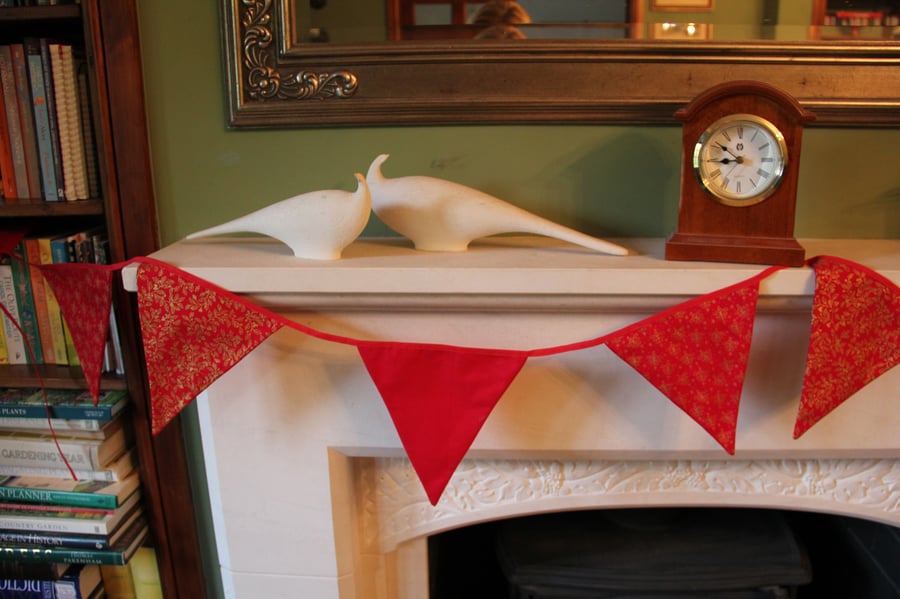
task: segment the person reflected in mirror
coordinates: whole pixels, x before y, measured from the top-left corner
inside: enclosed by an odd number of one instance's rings
[[[527,36],[516,26],[531,23],[531,18],[527,11],[514,0],[495,0],[484,4],[470,17],[470,24],[485,27],[475,37],[475,39],[523,39]]]

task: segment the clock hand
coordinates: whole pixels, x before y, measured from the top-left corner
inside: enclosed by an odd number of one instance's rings
[[[737,159],[738,157],[734,155],[734,153],[729,150],[726,146],[719,142],[715,142],[715,145],[723,151],[728,153],[730,154]]]
[[[744,162],[743,157],[737,157],[733,159],[726,158],[716,159],[708,159],[707,162],[711,162],[725,164],[725,165],[733,163],[738,164],[743,164]]]

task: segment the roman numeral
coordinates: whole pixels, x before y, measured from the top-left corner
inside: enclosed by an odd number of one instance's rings
[[[768,143],[769,142],[765,143],[757,149],[762,152],[763,150],[768,148],[770,144]]]
[[[759,169],[758,168],[757,173],[760,177],[765,179],[769,178],[770,174],[769,172],[762,170],[764,169]]]

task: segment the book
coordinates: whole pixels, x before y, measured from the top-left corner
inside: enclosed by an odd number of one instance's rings
[[[30,273],[25,254],[24,239],[12,250],[12,257],[10,261],[18,308],[19,323],[22,329],[26,343],[26,359],[28,363],[35,363],[39,364],[43,362],[43,355],[37,321]]]
[[[82,480],[120,481],[135,470],[137,466],[137,452],[133,449],[128,451],[112,463],[100,470],[94,470],[74,469],[75,477]],[[56,468],[30,467],[9,467],[0,465],[0,476],[56,477],[61,478],[72,478],[68,470]]]
[[[87,599],[93,596],[102,583],[102,578],[99,565],[95,564],[85,564],[68,568],[64,574],[57,579],[50,580],[37,578],[0,578],[0,599]]]
[[[131,440],[124,427],[119,426],[117,430],[106,439],[82,439],[41,433],[0,431],[0,466],[15,467],[59,468],[68,471],[63,455],[73,469],[90,470],[101,470],[120,456],[129,448]]]
[[[76,436],[80,438],[93,438],[100,439],[105,438],[108,434],[106,430],[115,425],[117,419],[121,417],[122,411],[112,419],[75,419],[45,418],[37,418],[6,416],[0,416],[0,429],[11,431],[34,431],[53,432],[69,436]]]
[[[141,510],[133,510],[109,536],[102,536],[51,532],[38,532],[23,530],[0,530],[0,546],[26,546],[55,547],[75,549],[102,550],[109,550],[119,544],[121,539],[127,534],[134,523],[145,518]],[[2,553],[0,553],[0,561],[2,561]]]
[[[97,404],[94,404],[89,391],[76,389],[46,389],[46,401],[49,406],[50,417],[64,419],[87,419],[110,420],[118,414],[128,405],[129,397],[126,391],[121,389],[101,391]],[[13,417],[44,418],[48,417],[43,390],[37,389],[29,396],[24,398],[18,394],[10,396],[0,396],[0,416]]]
[[[21,122],[17,90],[15,80],[11,49],[10,45],[1,45],[0,50],[0,86],[2,86],[4,115],[6,119],[6,127],[10,152],[10,158],[12,169],[3,172],[5,185],[15,186],[15,195],[6,197],[29,197],[28,180],[23,134],[21,128]]]
[[[51,43],[49,47],[53,74],[58,126],[62,156],[65,191],[67,200],[80,200],[89,198],[87,175],[85,161],[77,77],[74,64],[74,48],[67,44]]]
[[[5,477],[0,480],[0,501],[8,502],[31,503],[53,506],[65,506],[104,509],[110,510],[115,509],[140,486],[139,476],[136,471],[120,481],[93,481],[56,478],[26,477]]]
[[[41,199],[42,193],[40,167],[34,118],[33,101],[24,46],[20,42],[10,45],[20,122],[22,134],[28,187],[28,198],[35,199]]]
[[[68,235],[58,235],[53,237],[49,241],[51,252],[51,256],[53,264],[68,263]],[[61,313],[64,342],[66,349],[68,364],[71,366],[78,366],[80,363],[68,326],[64,318]]]
[[[93,109],[91,101],[89,76],[87,70],[86,62],[82,56],[75,56],[73,66],[76,73],[78,90],[78,101],[80,109],[81,127],[84,148],[85,166],[88,183],[88,191],[89,197],[95,198],[100,196],[99,169],[93,121]]]
[[[69,362],[66,345],[62,313],[58,302],[51,286],[45,282],[44,288],[48,315],[53,355],[53,363],[66,366]],[[38,244],[39,256],[38,263],[43,264],[52,264],[51,237],[39,237],[37,240]]]
[[[43,64],[41,55],[40,40],[36,38],[25,38],[23,43],[28,70],[34,119],[43,194],[44,201],[57,202],[61,200],[57,183],[51,127],[47,91],[44,83]]]
[[[52,70],[49,39],[43,37],[38,40],[44,86],[45,100],[49,119],[51,147],[53,158],[57,192],[60,201],[66,200],[58,118],[55,96],[55,83]]]
[[[125,529],[124,535],[107,549],[83,549],[60,546],[36,546],[0,544],[0,559],[13,559],[27,561],[49,561],[59,563],[67,563],[105,565],[124,565],[129,562],[149,536],[149,528],[145,518],[139,517]]]
[[[12,145],[9,133],[7,114],[5,108],[5,95],[2,83],[2,74],[0,74],[0,183],[3,197],[7,199],[19,198],[13,160],[13,152]]]
[[[9,364],[26,364],[28,359],[23,335],[16,325],[6,314],[1,314],[3,324],[5,345]],[[0,302],[9,314],[18,321],[18,307],[10,257],[0,257]]]
[[[130,561],[129,566],[131,570],[136,599],[163,599],[161,583],[155,549],[151,547],[140,547]]]
[[[55,532],[102,536],[109,536],[123,519],[130,515],[131,510],[140,508],[141,491],[137,490],[127,499],[111,514],[94,514],[80,513],[74,514],[68,511],[50,511],[38,513],[13,509],[0,509],[0,529],[9,530],[22,530],[40,532]]]
[[[49,308],[46,289],[50,286],[46,283],[40,268],[40,254],[39,239],[32,237],[27,237],[23,240],[24,248],[24,255],[27,269],[30,279],[37,327],[42,351],[42,363],[47,364],[57,364],[54,351]]]

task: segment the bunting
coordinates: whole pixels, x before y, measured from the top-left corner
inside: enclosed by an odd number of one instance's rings
[[[265,311],[223,290],[179,270],[154,262],[140,264],[137,275],[138,303],[152,405],[152,430],[155,435],[199,394],[273,333],[282,327],[282,322]]]
[[[831,256],[823,256],[810,261],[817,277],[813,303],[810,340],[799,409],[793,436],[798,439],[811,427],[863,387],[900,362],[900,288],[876,272],[861,265]]]
[[[624,330],[607,342],[607,346],[707,431],[730,455],[735,453],[735,438],[741,393],[748,363],[760,276],[733,286],[690,300]]]
[[[112,283],[113,267],[88,264],[56,264],[40,266],[45,279],[52,289],[66,323],[91,395],[96,404],[99,398],[101,377],[103,369],[104,353],[109,331],[112,302]]]
[[[359,343],[358,351],[389,412],[408,457],[422,484],[431,503],[436,504],[447,483],[496,404],[528,359],[525,352],[463,348],[394,343]]]
[[[494,408],[529,358],[576,351],[603,343],[708,432],[728,453],[733,454],[740,401],[748,361],[760,281],[782,267],[771,267],[740,283],[687,301],[608,335],[567,345],[522,351],[362,340],[325,333],[284,318],[180,269],[148,257],[114,265],[72,264],[38,265],[53,290],[69,327],[91,394],[98,397],[103,353],[108,331],[113,273],[130,263],[137,263],[138,307],[149,383],[153,433],[158,433],[192,400],[272,334],[285,326],[321,339],[355,346],[389,413],[404,448],[432,504],[436,504],[444,488]],[[836,257],[821,256],[808,261],[816,276],[809,349],[794,437],[798,437],[853,394],[900,362],[900,291],[896,285],[870,268]],[[0,233],[0,253],[9,253],[21,237],[15,233]]]

